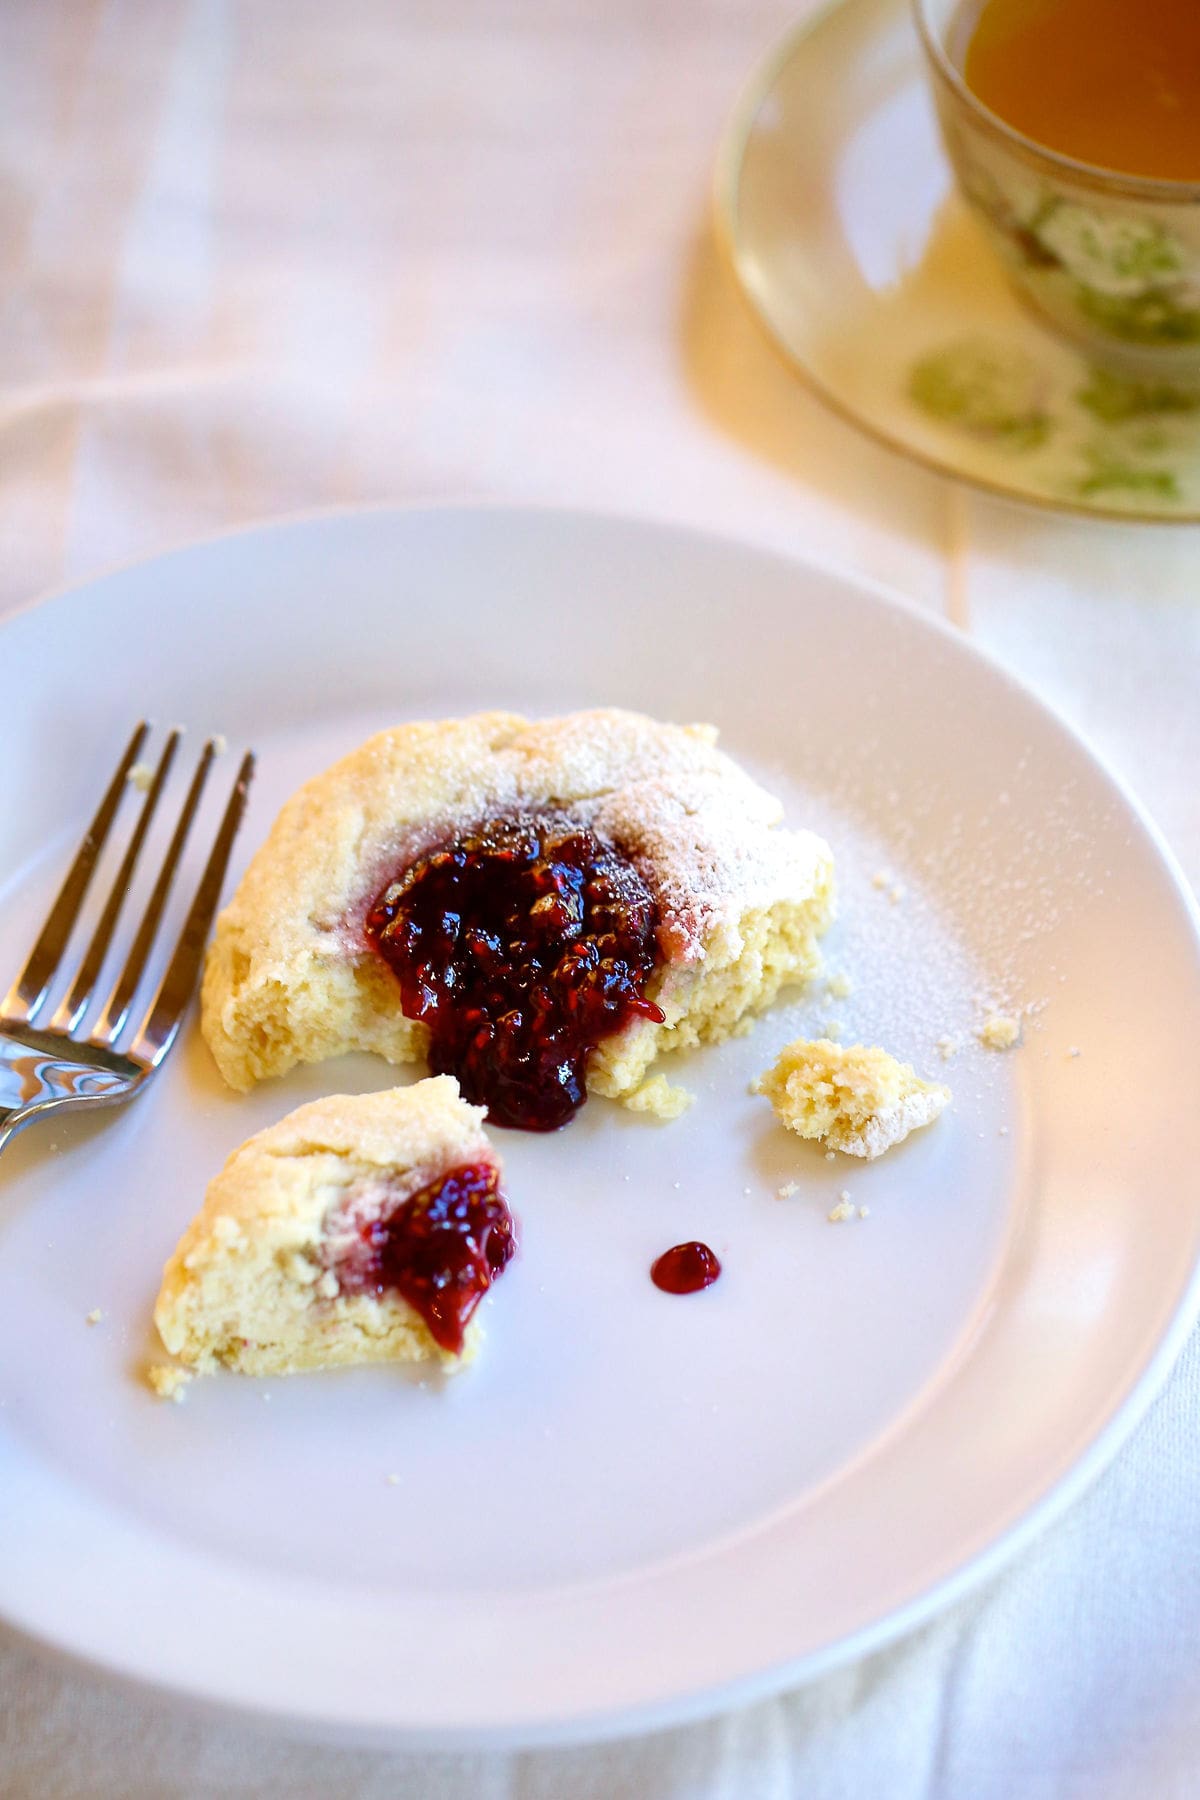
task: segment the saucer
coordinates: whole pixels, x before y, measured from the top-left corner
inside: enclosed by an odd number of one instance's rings
[[[842,0],[793,31],[751,79],[726,130],[715,173],[718,234],[751,307],[785,357],[837,410],[890,447],[937,471],[1009,498],[1075,513],[1152,520],[1200,520],[1200,389],[1113,375],[1049,332],[1017,297],[961,198],[940,141],[908,0]]]

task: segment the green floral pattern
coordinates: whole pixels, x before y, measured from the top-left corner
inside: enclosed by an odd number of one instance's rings
[[[1044,441],[1051,424],[1040,402],[1037,368],[1025,354],[984,340],[966,339],[917,360],[910,373],[909,390],[914,401],[928,413],[972,433],[998,440],[1014,451],[1030,450]]]
[[[1194,387],[1161,380],[1127,378],[1100,367],[1083,367],[1070,383],[1064,383],[1061,363],[1043,365],[1021,345],[976,334],[934,346],[911,362],[906,377],[907,400],[941,428],[1045,467],[1043,482],[1047,493],[1075,503],[1138,513],[1169,514],[1187,501],[1185,469],[1192,475],[1193,503],[1200,472],[1200,378]]]
[[[942,121],[965,194],[1012,268],[1020,285],[1052,316],[1083,331],[1135,347],[1172,349],[1200,344],[1200,246],[1190,246],[1156,214],[1117,204],[1088,203],[1053,190],[1012,163],[981,153],[973,135]]]
[[[1133,296],[1108,294],[1076,284],[1076,300],[1081,312],[1094,324],[1124,342],[1148,346],[1185,345],[1200,342],[1200,308],[1183,304],[1170,290],[1153,287]]]
[[[1200,386],[1184,387],[1161,380],[1136,380],[1118,375],[1106,369],[1093,368],[1086,385],[1077,392],[1077,399],[1094,417],[1106,423],[1117,423],[1165,414],[1186,414],[1200,410]]]

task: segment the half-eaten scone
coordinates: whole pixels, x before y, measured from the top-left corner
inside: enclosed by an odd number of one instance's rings
[[[398,1063],[427,1057],[498,1123],[546,1130],[566,1122],[591,1090],[623,1100],[645,1090],[650,1066],[667,1050],[725,1038],[789,984],[806,980],[819,966],[817,939],[833,917],[833,858],[821,837],[780,827],[781,805],[717,748],[712,727],[667,725],[633,713],[606,709],[537,722],[499,713],[386,730],[309,783],[287,803],[218,923],[203,983],[203,1030],[225,1079],[240,1090],[299,1063],[367,1049]]]

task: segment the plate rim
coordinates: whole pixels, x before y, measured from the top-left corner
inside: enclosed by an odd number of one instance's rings
[[[803,51],[805,42],[838,12],[856,5],[883,4],[885,0],[824,0],[809,16],[788,28],[762,56],[738,91],[719,138],[710,189],[710,210],[718,253],[758,331],[791,373],[832,413],[887,452],[949,483],[959,492],[975,492],[1035,514],[1137,526],[1172,527],[1200,524],[1200,508],[1170,513],[1084,504],[1070,499],[1014,490],[984,476],[961,469],[879,426],[841,398],[779,334],[744,271],[740,229],[740,193],[746,151],[758,112],[785,68]],[[908,0],[886,0],[900,9]]]
[[[1198,1255],[1160,1337],[1126,1392],[1076,1459],[994,1537],[921,1592],[833,1642],[794,1658],[699,1689],[609,1710],[507,1725],[456,1726],[429,1730],[286,1709],[194,1682],[189,1686],[92,1653],[0,1613],[0,1627],[43,1659],[159,1702],[181,1705],[195,1716],[272,1730],[313,1742],[413,1751],[501,1751],[606,1741],[688,1724],[797,1688],[895,1643],[996,1574],[1070,1507],[1102,1473],[1156,1400],[1200,1316],[1200,1262]],[[948,619],[874,576],[819,554],[799,553],[683,520],[582,506],[446,499],[440,501],[317,507],[252,521],[123,562],[32,597],[0,617],[0,634],[55,601],[75,599],[113,578],[213,546],[326,524],[352,525],[358,519],[385,515],[398,521],[432,515],[491,516],[674,537],[773,562],[794,581],[812,573],[845,582],[979,661],[1068,739],[1104,777],[1148,839],[1183,911],[1200,962],[1200,901],[1153,815],[1102,751],[992,651]]]

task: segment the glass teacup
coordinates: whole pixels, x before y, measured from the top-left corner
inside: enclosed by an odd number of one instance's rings
[[[1200,183],[1127,176],[1082,163],[1038,145],[988,110],[967,86],[948,49],[950,34],[960,13],[960,0],[914,0],[914,10],[929,70],[943,139],[960,187],[1019,292],[1055,328],[1081,345],[1092,359],[1131,377],[1200,380]]]

